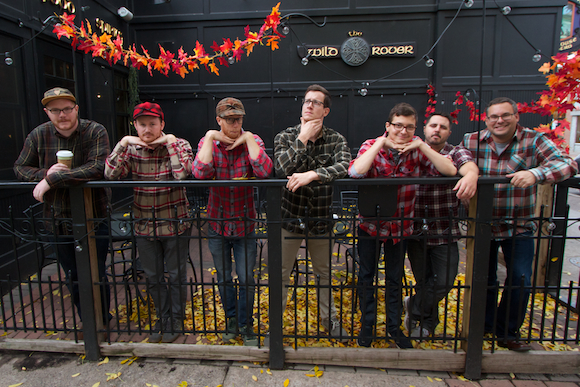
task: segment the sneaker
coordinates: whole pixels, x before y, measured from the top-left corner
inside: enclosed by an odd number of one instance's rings
[[[373,339],[372,337],[373,333],[373,327],[371,326],[366,326],[362,327],[359,333],[359,337],[357,339],[357,344],[362,347],[370,347],[372,343]]]
[[[148,342],[153,343],[157,343],[161,342],[162,338],[161,330],[162,324],[162,320],[158,319],[154,325],[151,330],[152,331],[150,335],[149,334],[149,338]]]
[[[171,343],[175,341],[180,334],[183,329],[181,319],[177,318],[167,319],[164,327],[164,331],[161,342],[166,343]]]
[[[252,326],[244,326],[240,327],[240,332],[242,332],[243,344],[245,346],[258,346],[258,338],[255,334],[254,330]]]
[[[237,319],[236,317],[232,317],[228,319],[227,319],[225,332],[223,333],[222,334],[222,339],[224,342],[228,342],[236,337],[237,337],[238,333]]]
[[[347,332],[336,318],[329,319],[322,319],[322,326],[327,329],[331,337],[337,339],[341,342],[346,342],[349,340]]]
[[[411,332],[409,336],[411,338],[418,341],[422,341],[426,339],[430,336],[431,336],[431,332],[426,328],[420,326],[416,326]]]
[[[411,317],[411,298],[410,296],[406,296],[403,300],[403,305],[405,313],[405,314],[403,322],[405,328],[409,334],[414,329],[416,325],[416,321]]]
[[[390,337],[393,340],[400,349],[410,349],[414,348],[411,341],[409,339],[401,330],[402,329],[398,328],[388,333]]]

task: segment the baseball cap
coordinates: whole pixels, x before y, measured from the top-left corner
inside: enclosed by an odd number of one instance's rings
[[[245,116],[245,111],[244,106],[240,100],[232,97],[227,97],[221,100],[220,100],[216,107],[216,116],[222,118],[233,116]]]
[[[46,91],[42,100],[41,99],[41,103],[45,106],[50,102],[57,99],[67,99],[73,101],[76,105],[76,98],[68,89],[60,87],[56,87]]]
[[[143,115],[159,117],[164,121],[164,114],[160,106],[157,103],[145,102],[135,106],[133,116],[133,120]]]

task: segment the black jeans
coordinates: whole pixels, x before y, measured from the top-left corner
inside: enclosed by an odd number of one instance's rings
[[[79,283],[73,237],[69,235],[53,235],[49,237],[49,241],[53,242],[52,246],[57,256],[57,260],[65,273],[66,284],[73,298],[80,319],[82,322],[81,303],[79,291]],[[97,254],[99,277],[99,282],[106,282],[106,260],[108,252],[108,238],[95,238]],[[107,324],[109,320],[110,287],[104,284],[101,288],[101,301],[103,317],[103,323]],[[96,226],[95,233],[96,236],[108,236],[109,228],[106,223],[101,223]]]
[[[358,252],[359,258],[359,268],[357,288],[362,324],[367,327],[375,326],[377,308],[375,292],[378,288],[373,285],[377,273],[381,243],[384,248],[384,252],[386,279],[386,300],[387,332],[393,332],[400,328],[401,321],[402,301],[401,297],[402,291],[402,277],[404,262],[405,244],[404,240],[394,245],[392,240],[382,240],[370,237],[366,232],[359,228]]]

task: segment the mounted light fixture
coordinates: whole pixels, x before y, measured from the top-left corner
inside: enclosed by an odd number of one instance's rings
[[[284,35],[288,35],[290,32],[290,28],[286,21],[280,24],[281,28],[282,26],[282,32]]]
[[[310,56],[311,56],[311,53],[309,53],[301,59],[302,66],[303,65],[305,66],[308,65]]]
[[[471,8],[474,4],[474,0],[464,0],[464,3],[467,8]]]
[[[13,59],[11,57],[10,52],[5,52],[5,63],[6,65],[11,66],[13,63]]]
[[[426,54],[423,58],[425,62],[425,65],[430,68],[431,67],[435,64],[434,60],[427,55]]]
[[[229,64],[231,65],[235,63],[235,58],[231,53],[229,56],[228,54],[228,59],[227,59]]]
[[[361,96],[365,97],[368,93],[368,91],[367,87],[369,86],[369,82],[362,82],[362,85],[361,90],[360,88],[358,92]]]
[[[501,11],[503,15],[508,15],[511,11],[512,10],[510,6],[505,6],[501,8]]]
[[[118,15],[124,20],[127,22],[130,22],[133,18],[133,14],[130,10],[125,7],[120,7],[117,11]]]
[[[538,62],[542,59],[542,55],[540,50],[537,50],[535,54],[534,54],[532,58],[533,62]]]

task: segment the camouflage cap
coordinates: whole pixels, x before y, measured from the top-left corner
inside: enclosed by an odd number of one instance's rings
[[[44,93],[44,96],[41,103],[45,106],[50,102],[57,99],[67,99],[73,101],[76,105],[76,98],[68,89],[60,87],[57,87],[50,89]]]
[[[238,99],[232,97],[228,97],[223,99],[217,104],[216,109],[216,116],[222,118],[233,116],[245,116],[245,110],[242,102]]]

